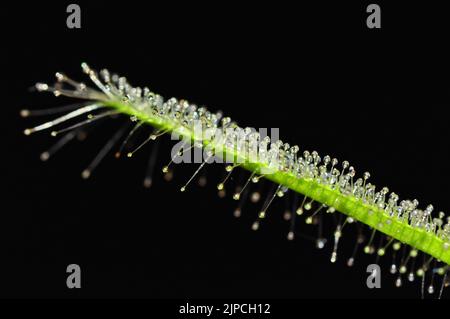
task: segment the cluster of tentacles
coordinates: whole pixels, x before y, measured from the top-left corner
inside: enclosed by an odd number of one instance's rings
[[[70,140],[82,136],[88,124],[119,115],[126,115],[128,121],[113,136],[82,173],[83,178],[88,178],[104,157],[122,140],[115,154],[120,156],[137,130],[146,125],[154,126],[154,131],[137,147],[126,152],[129,157],[148,143],[166,134],[178,135],[182,141],[172,153],[171,162],[162,168],[167,180],[171,178],[171,164],[182,162],[183,156],[196,147],[206,150],[195,173],[180,190],[184,192],[206,163],[218,162],[225,163],[225,176],[218,184],[217,189],[221,197],[225,196],[226,183],[235,169],[239,167],[248,170],[250,174],[242,186],[238,185],[233,192],[232,198],[240,203],[233,214],[239,218],[245,200],[259,203],[261,195],[259,191],[250,191],[251,184],[258,183],[261,178],[272,181],[274,185],[251,227],[257,231],[273,200],[291,191],[293,200],[283,217],[291,222],[287,238],[292,241],[296,234],[296,219],[303,215],[307,224],[321,226],[323,213],[330,214],[340,211],[333,234],[333,248],[330,261],[336,262],[338,246],[344,227],[349,224],[358,223],[358,234],[352,256],[347,259],[347,265],[352,266],[359,247],[367,254],[375,254],[378,258],[384,256],[388,250],[392,251],[391,273],[397,274],[396,285],[402,286],[402,274],[411,282],[417,276],[422,278],[422,296],[427,272],[431,272],[431,279],[426,290],[433,295],[435,274],[443,277],[439,297],[444,287],[450,285],[447,276],[450,260],[450,219],[442,212],[435,214],[433,206],[429,205],[421,209],[417,200],[400,200],[399,196],[386,187],[378,188],[369,181],[370,175],[367,171],[357,178],[355,169],[346,161],[341,162],[327,155],[322,157],[315,151],[301,150],[299,146],[286,143],[248,127],[241,127],[220,112],[214,113],[186,101],[173,98],[166,100],[149,89],[131,86],[125,78],[104,70],[98,74],[83,62],[82,67],[97,88],[93,89],[60,73],[56,73],[57,81],[53,87],[43,83],[36,84],[36,90],[53,92],[55,96],[66,96],[85,100],[81,103],[44,110],[21,110],[21,116],[44,115],[65,112],[62,116],[24,131],[25,135],[52,128],[51,136],[56,136],[65,133],[52,147],[41,155],[41,159],[46,160]],[[152,151],[144,185],[150,187],[157,154]],[[326,241],[320,230],[315,244],[320,249],[324,248]],[[369,239],[362,235],[362,226],[371,228]],[[57,130],[57,126],[76,120],[85,117],[80,121]],[[378,230],[381,234],[377,246],[373,241]],[[419,253],[423,255],[423,261],[419,266],[417,261]]]

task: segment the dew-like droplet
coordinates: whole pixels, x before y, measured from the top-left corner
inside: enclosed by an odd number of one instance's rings
[[[352,257],[347,260],[347,265],[348,267],[352,267],[354,264],[354,258]]]
[[[326,241],[326,239],[322,238],[320,238],[316,240],[316,248],[321,249],[323,249],[325,245]]]
[[[330,259],[331,263],[335,263],[337,259],[337,254],[336,252],[332,252],[331,258]]]
[[[391,274],[395,274],[397,272],[397,268],[396,264],[392,264],[390,268],[390,272]]]
[[[290,242],[291,241],[294,239],[294,232],[290,231],[291,232],[288,232],[287,238]]]
[[[399,270],[400,273],[402,274],[406,273],[407,269],[405,265],[402,265]]]
[[[430,285],[427,290],[429,294],[433,294],[434,292],[434,286],[432,285]]]

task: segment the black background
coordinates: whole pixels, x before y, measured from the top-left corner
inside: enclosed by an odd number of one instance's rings
[[[134,85],[146,85],[166,97],[182,97],[215,110],[220,109],[244,126],[279,128],[283,140],[307,149],[349,160],[359,173],[368,170],[373,174],[372,183],[389,188],[405,198],[418,198],[422,205],[433,203],[437,210],[448,211],[448,135],[449,76],[448,21],[444,8],[436,4],[382,3],[382,30],[369,30],[365,24],[367,2],[287,5],[279,2],[244,6],[239,3],[157,5],[151,2],[117,3],[96,1],[82,4],[82,28],[70,30],[66,27],[66,3],[9,4],[1,9],[3,65],[3,142],[1,236],[0,297],[188,297],[327,298],[357,297],[396,298],[419,297],[419,283],[407,284],[401,289],[394,288],[394,277],[388,273],[389,257],[382,261],[382,289],[370,290],[366,287],[366,265],[373,262],[374,257],[359,256],[353,269],[344,265],[353,247],[354,227],[346,228],[336,266],[329,263],[331,245],[318,252],[311,241],[301,239],[291,242],[286,241],[287,223],[282,220],[283,200],[272,207],[267,223],[256,233],[249,229],[259,209],[248,204],[241,221],[232,217],[235,201],[217,198],[215,185],[220,179],[222,168],[208,167],[208,188],[191,187],[185,194],[177,190],[197,167],[189,164],[175,168],[175,179],[168,184],[161,177],[160,168],[168,161],[170,148],[167,142],[159,156],[154,186],[148,191],[141,186],[150,147],[131,160],[116,160],[109,156],[87,182],[79,178],[81,172],[118,125],[117,121],[94,129],[86,142],[72,144],[46,163],[39,162],[39,154],[54,142],[47,133],[24,137],[22,129],[41,123],[39,118],[20,119],[19,110],[24,107],[33,109],[64,104],[67,100],[27,91],[37,81],[52,82],[55,71],[63,71],[76,79],[85,79],[78,65],[84,60],[97,70],[104,67],[127,76]],[[82,290],[69,290],[66,286],[66,266],[73,262],[82,267]],[[302,220],[298,233],[315,234]]]

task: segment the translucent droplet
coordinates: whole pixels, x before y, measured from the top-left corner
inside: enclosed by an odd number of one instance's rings
[[[372,246],[365,246],[364,248],[364,252],[367,254],[373,254],[374,250],[374,247]]]
[[[395,274],[397,272],[397,268],[396,264],[392,264],[390,268],[390,272],[391,274]]]
[[[50,156],[49,152],[42,152],[40,156],[40,160],[43,161],[47,161],[50,157]]]
[[[30,113],[30,111],[26,109],[22,109],[20,112],[20,116],[23,117],[28,117]]]
[[[325,245],[326,241],[326,239],[322,238],[320,238],[316,240],[316,247],[319,249],[323,249]]]
[[[337,259],[337,254],[336,252],[332,252],[332,254],[330,260],[332,263],[335,263]]]
[[[290,211],[286,210],[283,215],[283,219],[286,221],[289,221],[291,219],[291,215]]]
[[[81,175],[83,179],[86,179],[90,177],[91,173],[88,169],[87,169],[83,170],[83,171]]]
[[[287,239],[291,241],[292,240],[294,239],[294,233],[291,231],[290,231],[287,236]]]
[[[146,188],[150,188],[152,184],[152,179],[150,177],[146,177],[143,182],[143,186]]]
[[[251,200],[253,203],[257,203],[260,199],[260,193],[258,192],[253,192],[251,196]]]
[[[432,285],[430,285],[427,290],[429,294],[433,294],[434,292],[434,286]]]
[[[347,265],[348,267],[352,267],[354,264],[354,258],[352,257],[347,260]]]

